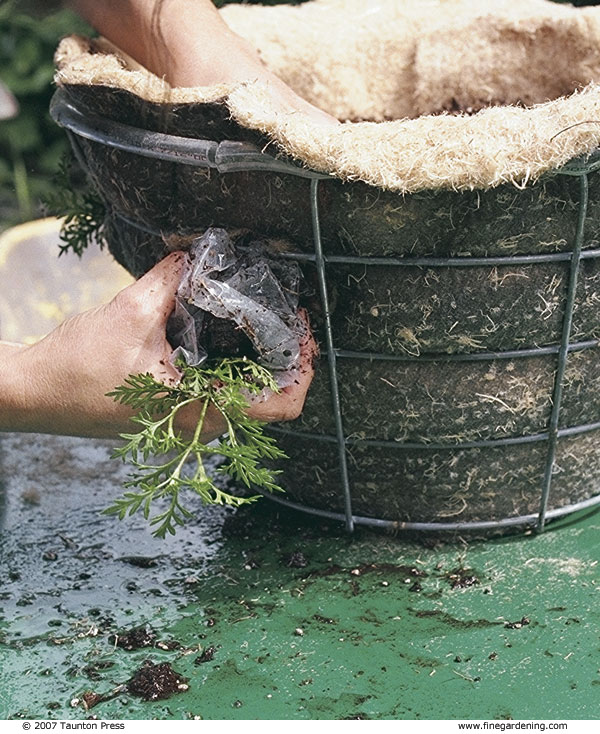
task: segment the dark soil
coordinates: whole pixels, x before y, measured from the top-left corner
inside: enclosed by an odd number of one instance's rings
[[[506,629],[519,629],[525,626],[530,624],[530,620],[524,616],[520,620],[513,622],[508,622],[504,625]]]
[[[213,660],[216,652],[216,646],[208,646],[203,650],[201,654],[194,659],[194,663],[198,665],[198,664],[202,664]]]
[[[298,550],[294,550],[290,555],[283,558],[283,562],[287,567],[294,568],[303,568],[307,566],[308,562],[303,552]]]
[[[204,320],[200,342],[211,358],[234,357],[247,357],[251,359],[257,359],[257,353],[248,337],[234,322],[224,319],[216,318],[207,313]]]
[[[121,631],[109,637],[109,643],[127,650],[134,650],[155,645],[156,641],[156,633],[147,625],[134,628],[128,631]]]
[[[477,585],[481,582],[472,569],[464,568],[460,567],[448,573],[447,578],[452,589],[462,588],[466,588]]]
[[[127,684],[127,690],[133,695],[138,696],[147,701],[151,701],[168,698],[172,695],[187,690],[187,679],[175,671],[169,662],[154,664],[149,660],[145,660]]]

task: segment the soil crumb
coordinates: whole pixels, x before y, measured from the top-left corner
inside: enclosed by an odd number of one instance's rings
[[[452,589],[463,588],[468,588],[477,585],[481,582],[472,569],[460,567],[448,573],[447,578]]]
[[[530,624],[530,620],[524,615],[520,620],[513,622],[506,622],[504,626],[507,629],[519,629],[525,626]]]
[[[308,565],[308,561],[302,551],[296,550],[289,555],[283,558],[283,562],[287,567],[294,568],[304,568]]]
[[[194,664],[198,665],[204,663],[209,662],[213,660],[216,652],[216,646],[209,646],[204,649],[200,655],[195,658]]]
[[[126,650],[134,650],[155,645],[156,639],[156,634],[149,625],[136,627],[128,631],[122,631],[114,634],[109,637],[110,643]]]
[[[169,698],[173,694],[179,693],[188,689],[187,679],[173,669],[170,663],[166,662],[155,664],[150,660],[145,660],[127,684],[127,690],[133,695],[140,697],[146,701],[152,701]]]
[[[145,569],[157,567],[158,565],[157,559],[152,557],[138,556],[133,555],[131,556],[124,556],[116,559],[122,562],[126,563],[132,566]]]

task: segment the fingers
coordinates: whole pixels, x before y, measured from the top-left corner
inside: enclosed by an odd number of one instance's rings
[[[168,319],[175,305],[175,298],[177,290],[190,261],[186,253],[178,251],[170,254],[162,260],[143,276],[118,294],[114,301],[117,306],[124,307],[129,310],[139,319],[145,321],[150,320],[153,325],[159,327],[165,327]]]
[[[300,342],[300,358],[298,368],[289,372],[289,383],[278,393],[271,393],[267,399],[260,402],[254,402],[248,412],[251,417],[268,422],[294,420],[299,417],[303,409],[306,397],[314,375],[314,363],[319,353],[318,346],[311,332],[307,312],[303,309],[299,309],[299,315],[306,324],[306,330]]]
[[[168,384],[178,382],[182,374],[170,363],[171,347],[167,341],[165,332],[167,321],[174,307],[176,292],[190,263],[189,258],[185,252],[176,252],[167,256],[140,279],[117,295],[110,306],[118,311],[109,319],[130,354],[135,352],[135,371],[150,372],[160,381]],[[314,373],[313,363],[318,355],[318,347],[312,335],[306,311],[302,309],[297,313],[305,325],[300,342],[300,357],[298,367],[285,373],[286,385],[277,393],[270,393],[251,403],[248,413],[251,417],[267,422],[293,420],[300,416]],[[215,415],[210,434],[218,435],[223,429],[222,419]],[[182,424],[193,423],[193,412],[190,408]]]
[[[306,323],[306,331],[300,343],[301,350],[299,367],[286,373],[290,383],[278,393],[269,393],[255,400],[250,399],[250,405],[247,412],[250,417],[266,422],[294,420],[299,417],[302,411],[308,391],[314,375],[314,362],[320,352],[311,332],[306,311],[302,310],[298,314]],[[208,409],[204,423],[202,440],[207,442],[223,434],[226,428],[225,420],[218,410],[212,404]],[[181,409],[175,426],[191,437],[196,425],[200,408],[198,404],[191,404]]]

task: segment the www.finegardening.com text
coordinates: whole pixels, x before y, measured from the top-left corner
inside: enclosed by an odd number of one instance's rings
[[[568,730],[568,724],[564,722],[523,722],[519,721],[513,722],[509,721],[505,722],[487,721],[482,722],[472,722],[458,723],[458,730],[498,730],[502,731],[521,730],[534,730],[543,732],[547,730]]]

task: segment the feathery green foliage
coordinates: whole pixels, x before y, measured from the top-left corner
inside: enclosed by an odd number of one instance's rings
[[[183,367],[183,377],[177,385],[166,385],[157,381],[149,373],[131,376],[108,396],[136,410],[137,415],[131,419],[142,428],[138,433],[121,435],[128,442],[113,455],[131,462],[136,470],[125,484],[127,491],[105,510],[105,514],[118,514],[120,520],[140,510],[155,528],[153,535],[164,538],[193,515],[182,505],[181,490],[194,491],[207,504],[222,504],[237,506],[256,500],[260,495],[241,497],[229,494],[218,487],[206,471],[205,458],[212,455],[219,455],[225,459],[216,471],[243,483],[248,488],[257,487],[270,491],[281,491],[275,480],[277,472],[260,465],[260,460],[281,458],[285,456],[272,439],[262,433],[262,423],[247,416],[248,396],[258,395],[265,389],[279,391],[276,383],[267,369],[246,358],[230,358],[209,366]],[[225,420],[226,432],[215,445],[207,445],[200,440],[209,406],[217,410]],[[199,417],[193,436],[186,439],[174,425],[181,409],[197,401],[199,408]],[[150,518],[152,502],[162,498],[168,500],[168,508]]]
[[[51,194],[47,193],[43,200],[48,213],[63,219],[60,234],[61,245],[59,255],[63,255],[70,250],[80,257],[88,246],[95,242],[103,246],[102,231],[105,215],[105,207],[95,190],[88,186],[79,186],[73,185],[71,168],[72,160],[70,156],[66,155],[61,160],[54,178],[55,185]]]

